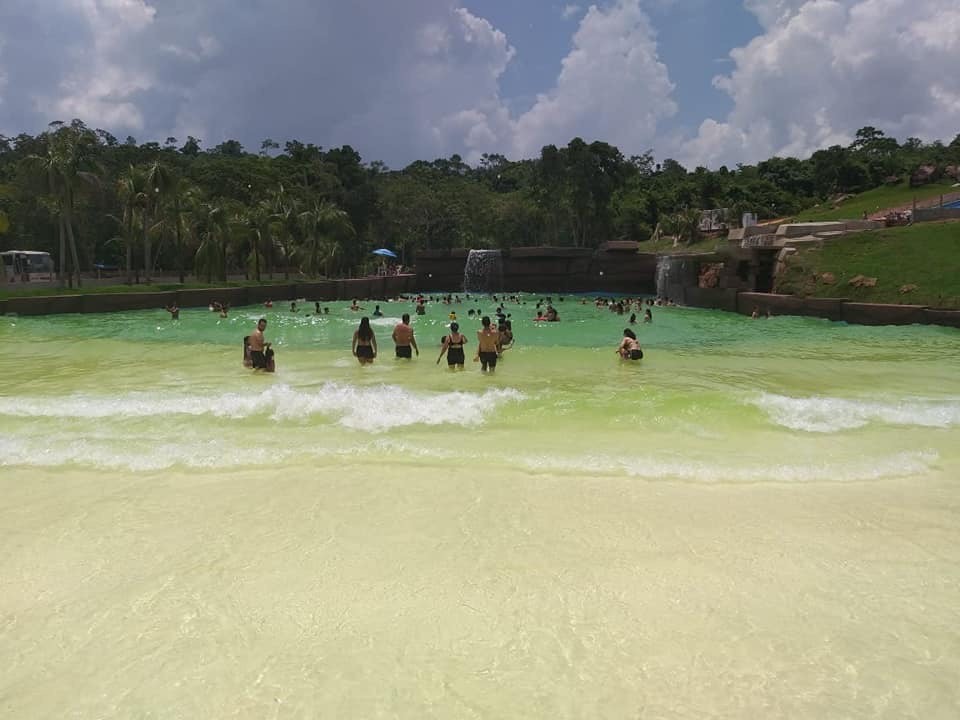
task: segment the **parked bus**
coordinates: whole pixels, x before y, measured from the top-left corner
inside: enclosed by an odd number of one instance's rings
[[[26,250],[11,250],[0,252],[3,264],[4,279],[8,282],[50,281],[54,279],[55,273],[53,262],[49,252]]]

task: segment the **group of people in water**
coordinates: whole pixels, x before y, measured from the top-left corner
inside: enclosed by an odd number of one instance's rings
[[[518,295],[493,296],[497,306],[495,312],[496,322],[478,309],[468,309],[468,316],[480,319],[481,327],[476,333],[477,339],[473,361],[479,363],[482,373],[493,373],[506,351],[515,346],[511,314],[506,312],[506,303],[527,304]],[[243,338],[243,366],[272,373],[275,369],[275,354],[270,343],[265,340],[266,318],[260,318],[253,332]],[[471,341],[461,332],[455,309],[450,308],[449,316],[449,332],[441,338],[438,365],[445,357],[450,370],[464,370],[466,362],[466,347]],[[379,354],[377,339],[369,317],[363,316],[353,334],[351,352],[361,366],[372,364]],[[421,354],[408,312],[404,313],[391,333],[396,359],[410,359]],[[617,356],[626,361],[637,361],[644,357],[635,331],[627,327],[616,349]],[[413,301],[416,315],[426,315],[426,302],[437,302],[450,306],[461,303],[460,295],[401,297],[399,301]],[[621,316],[631,310],[635,302],[639,312],[644,300],[597,298],[594,302],[598,308],[605,307]],[[560,322],[560,316],[551,296],[537,300],[535,322]],[[223,318],[228,316],[229,304],[214,302],[208,308]],[[314,302],[315,315],[329,315],[330,309]],[[165,308],[173,320],[179,319],[179,307],[172,305]],[[355,297],[348,308],[357,313],[365,309]],[[648,306],[643,311],[643,323],[650,323],[654,320]],[[296,301],[290,301],[290,312],[297,313],[301,310]],[[372,313],[375,319],[384,315],[377,303]],[[637,324],[637,314],[631,312],[629,324]],[[273,307],[273,302],[269,300],[263,305],[269,309]]]

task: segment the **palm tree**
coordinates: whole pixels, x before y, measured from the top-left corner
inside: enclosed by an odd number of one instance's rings
[[[58,184],[63,221],[69,243],[73,271],[77,287],[81,286],[80,268],[76,241],[73,228],[73,216],[74,200],[81,182],[89,186],[96,186],[99,182],[99,178],[92,170],[96,168],[93,156],[94,149],[97,145],[97,136],[85,128],[66,126],[60,128],[53,136],[51,144],[52,160],[60,177]]]
[[[24,158],[23,165],[28,174],[40,182],[45,193],[54,199],[60,235],[60,284],[64,285],[66,257],[64,235],[69,243],[73,274],[77,287],[81,286],[79,259],[73,227],[73,215],[74,201],[81,184],[94,186],[99,182],[95,172],[94,149],[97,145],[97,136],[83,126],[67,126],[57,123],[55,131],[46,133],[47,151],[45,156],[33,155]]]
[[[146,175],[143,170],[130,165],[127,170],[121,173],[118,180],[118,196],[122,204],[122,217],[118,219],[125,248],[126,262],[127,284],[133,284],[134,278],[133,262],[134,230],[137,212],[143,203],[146,184]]]
[[[227,274],[227,244],[229,233],[229,217],[222,204],[215,202],[204,202],[199,205],[193,214],[193,230],[200,243],[195,255],[195,272],[199,278],[201,273],[205,274],[208,282],[212,281],[214,275],[225,282]]]
[[[271,240],[271,232],[272,216],[270,204],[266,202],[261,202],[253,206],[245,208],[235,217],[235,224],[247,233],[250,240],[251,251],[245,264],[248,270],[252,259],[254,281],[261,281],[261,251],[264,239]]]
[[[158,244],[157,258],[152,254],[151,249],[149,216],[157,216],[163,200],[169,196],[175,185],[175,180],[169,169],[159,161],[155,161],[146,168],[147,192],[143,206],[144,220],[143,226],[145,282],[149,283],[160,249]],[[162,228],[162,214],[159,226]]]
[[[324,200],[315,204],[313,208],[300,214],[300,224],[302,232],[301,252],[304,261],[303,266],[305,272],[311,276],[319,275],[322,265],[325,269],[325,274],[329,276],[332,261],[339,255],[344,240],[355,236],[355,231],[347,213],[329,201]]]
[[[284,256],[284,278],[289,280],[289,266],[297,238],[302,228],[300,220],[300,202],[286,191],[283,185],[280,185],[278,190],[273,193],[271,199],[271,217],[275,229],[274,236],[280,246]]]

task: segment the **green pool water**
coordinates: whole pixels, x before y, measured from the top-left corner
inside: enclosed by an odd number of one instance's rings
[[[507,302],[517,341],[491,377],[471,362],[479,320],[468,309],[494,314],[490,297],[430,308],[412,321],[422,354],[411,362],[395,361],[389,332],[410,303],[380,303],[385,317],[372,319],[382,353],[371,367],[360,367],[349,351],[360,314],[341,303],[324,303],[330,314],[313,315],[313,305],[233,308],[228,319],[190,308],[172,322],[163,310],[111,314],[0,318],[0,496],[0,666],[0,701],[17,716],[77,716],[396,717],[644,717],[778,717],[950,717],[960,706],[960,543],[960,331],[936,327],[862,327],[787,316],[763,319],[685,308],[652,307],[653,323],[634,325],[646,358],[623,364],[614,353],[628,319],[575,297],[553,298],[561,322],[535,323],[537,295],[523,295],[523,303]],[[278,365],[276,374],[253,373],[241,367],[241,340],[265,316]],[[453,310],[469,340],[467,370],[458,374],[435,362]]]

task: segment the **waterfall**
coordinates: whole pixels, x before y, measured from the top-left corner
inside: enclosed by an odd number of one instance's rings
[[[503,272],[501,250],[470,250],[466,262],[464,270],[464,292],[496,293],[503,291]]]
[[[696,286],[698,263],[690,261],[681,256],[662,255],[658,259],[656,269],[656,296],[677,300],[677,298],[670,298],[670,286]]]

